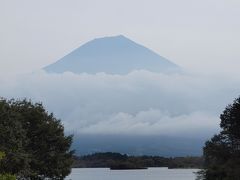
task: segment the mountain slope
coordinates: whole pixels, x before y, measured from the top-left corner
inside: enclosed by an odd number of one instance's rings
[[[75,73],[82,73],[84,72],[94,74],[99,72],[103,72],[111,74],[126,74],[134,70],[138,70],[142,69],[154,72],[169,72],[176,71],[180,68],[178,66],[166,59],[160,56],[154,52],[144,47],[121,35],[119,36],[99,38],[91,41],[78,48],[58,61],[44,68],[47,72],[54,73],[62,73],[68,71]]]

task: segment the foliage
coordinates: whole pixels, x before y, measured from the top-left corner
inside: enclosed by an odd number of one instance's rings
[[[37,103],[33,104],[31,101],[23,100],[12,100],[8,101],[4,99],[0,99],[0,151],[4,151],[6,153],[6,157],[0,162],[0,173],[4,174],[6,173],[15,174],[19,177],[34,179],[42,179],[47,178],[58,179],[62,179],[70,173],[73,152],[69,150],[72,142],[72,136],[64,136],[64,128],[60,121],[53,116],[53,114],[49,114],[44,108],[41,103]]]
[[[17,178],[13,175],[7,174],[2,175],[4,174],[0,174],[0,180],[14,180]],[[1,160],[7,155],[5,153],[0,151],[0,160]]]
[[[220,116],[221,121],[220,126],[222,130],[219,134],[214,136],[211,140],[207,141],[203,150],[204,152],[205,164],[205,168],[202,172],[201,179],[212,180],[240,180],[240,97],[234,100],[233,104],[228,105]]]
[[[0,151],[0,160],[4,158],[6,155],[5,153]]]
[[[2,175],[0,173],[0,180],[16,180],[16,177],[15,176],[10,174],[6,174]]]

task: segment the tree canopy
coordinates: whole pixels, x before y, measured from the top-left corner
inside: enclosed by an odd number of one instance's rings
[[[4,152],[5,156],[0,163],[0,174],[4,174],[9,173],[21,178],[40,179],[48,178],[55,179],[62,179],[70,173],[71,167],[73,160],[73,153],[70,149],[72,141],[72,136],[65,136],[64,132],[64,128],[59,119],[57,119],[46,111],[41,103],[33,103],[27,100],[12,100],[0,99],[0,151]]]
[[[233,103],[227,106],[226,108],[220,116],[221,121],[220,126],[222,130],[219,134],[215,135],[211,140],[207,141],[203,150],[204,150],[205,165],[205,169],[202,173],[202,179],[211,180],[236,180],[240,179],[240,97],[235,99]]]

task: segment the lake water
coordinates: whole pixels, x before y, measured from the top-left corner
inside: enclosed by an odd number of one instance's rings
[[[72,168],[72,173],[65,179],[68,180],[195,180],[196,175],[193,173],[198,171],[198,169],[178,169],[156,168],[151,168],[144,170],[112,170],[105,168],[74,168],[73,170]]]

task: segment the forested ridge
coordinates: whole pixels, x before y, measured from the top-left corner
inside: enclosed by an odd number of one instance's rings
[[[78,168],[105,168],[116,167],[122,165],[126,165],[124,166],[132,168],[145,167],[158,167],[179,168],[201,168],[203,165],[203,158],[201,157],[169,157],[171,158],[156,156],[129,156],[125,154],[115,153],[111,152],[107,152],[105,153],[97,153],[89,155],[79,157],[75,156],[74,158],[74,162],[73,167]]]

